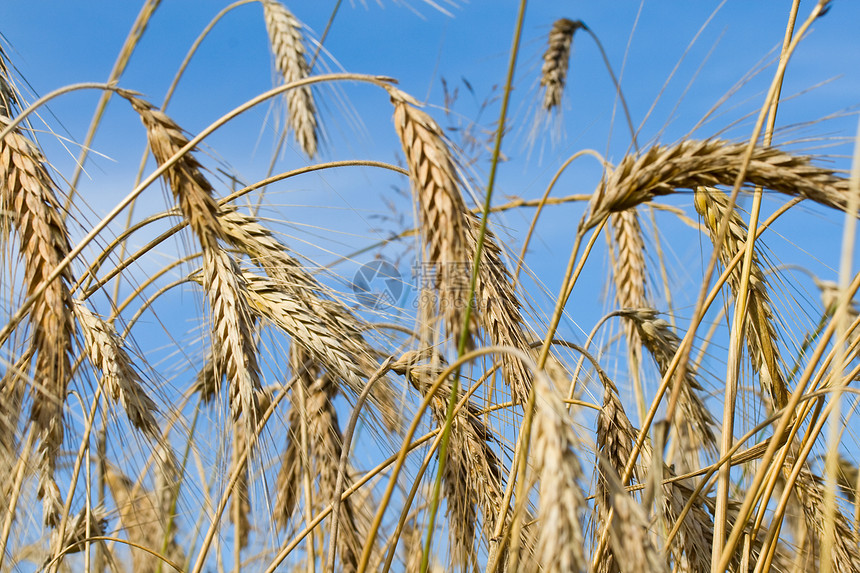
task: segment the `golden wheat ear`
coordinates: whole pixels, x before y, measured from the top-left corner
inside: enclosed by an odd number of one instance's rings
[[[467,294],[463,282],[468,281],[471,269],[467,233],[466,206],[460,190],[461,183],[456,171],[452,154],[444,138],[443,131],[429,115],[416,107],[417,103],[411,96],[395,88],[387,87],[395,108],[394,117],[395,128],[404,152],[418,209],[420,232],[425,247],[428,263],[433,272],[433,286],[437,292],[447,332],[455,341],[459,340],[464,320]],[[475,325],[474,313],[470,326]]]
[[[758,374],[762,391],[772,402],[774,409],[780,409],[787,404],[790,393],[783,376],[777,339],[776,323],[768,293],[768,283],[760,262],[757,249],[753,253],[748,292],[747,319],[744,333],[753,370]],[[716,236],[723,218],[729,219],[727,232],[718,256],[723,266],[727,265],[745,245],[749,235],[747,226],[736,209],[729,210],[729,197],[718,189],[710,187],[696,187],[694,202],[697,211],[702,217],[712,242],[716,244]],[[741,285],[741,267],[737,265],[727,280],[733,293],[736,298]]]
[[[303,26],[283,4],[274,0],[263,0],[264,16],[276,67],[286,83],[297,81],[309,76],[311,71],[306,55],[304,38],[302,32]],[[287,91],[286,96],[288,111],[288,122],[300,147],[309,158],[313,158],[317,153],[318,141],[318,129],[315,104],[311,88],[307,85]]]
[[[45,522],[51,525],[57,525],[62,504],[59,499],[59,488],[53,480],[56,458],[62,445],[64,436],[63,408],[71,373],[72,342],[75,331],[72,316],[72,299],[69,287],[72,277],[68,266],[45,287],[45,282],[71,251],[67,231],[57,196],[58,189],[48,172],[45,159],[35,144],[15,128],[0,143],[0,207],[10,213],[19,238],[20,254],[24,262],[26,291],[29,297],[44,288],[30,309],[29,317],[35,360],[32,382],[32,399],[31,416],[40,440],[40,496],[45,502]],[[7,120],[0,118],[0,128],[6,127]]]
[[[639,154],[626,156],[600,186],[590,202],[588,215],[583,224],[586,229],[594,227],[611,213],[623,211],[661,195],[671,194],[680,189],[695,189],[700,186],[711,187],[716,185],[733,186],[743,164],[747,144],[713,140],[685,140],[672,146],[655,146]],[[755,147],[744,178],[744,185],[758,186],[791,196],[806,198],[826,206],[844,211],[848,208],[849,180],[830,169],[815,165],[810,157],[792,154],[774,147]]]
[[[556,21],[553,25],[548,38],[548,47],[544,54],[541,72],[540,84],[544,91],[542,106],[544,110],[549,111],[559,108],[561,104],[567,77],[573,37],[577,30],[585,28],[584,22],[578,20],[574,21],[564,18]]]

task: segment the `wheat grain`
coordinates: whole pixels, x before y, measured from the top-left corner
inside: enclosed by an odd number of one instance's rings
[[[585,27],[583,22],[563,18],[556,21],[553,25],[548,38],[548,47],[543,56],[540,83],[544,90],[542,105],[544,110],[549,111],[560,107],[567,76],[572,42],[574,34],[577,30]]]
[[[283,4],[274,0],[263,0],[264,17],[277,70],[283,77],[285,84],[309,77],[311,71],[306,56],[302,31],[303,26]],[[286,95],[288,111],[288,120],[298,143],[308,157],[313,158],[317,152],[318,131],[315,104],[310,86],[303,86],[288,91]]]

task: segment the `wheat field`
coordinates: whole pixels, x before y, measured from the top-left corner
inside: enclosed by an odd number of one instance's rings
[[[130,28],[104,24],[104,38],[87,38],[111,75],[68,80],[58,52],[50,88],[29,82],[26,49],[0,33],[0,203],[3,231],[0,348],[0,571],[188,572],[218,571],[835,572],[860,571],[859,296],[860,136],[854,53],[847,49],[821,68],[845,67],[847,78],[817,82],[802,75],[845,14],[840,0],[779,6],[768,23],[727,22],[774,35],[749,44],[769,46],[748,70],[719,57],[719,9],[691,17],[699,31],[665,26],[667,69],[634,28],[649,3],[629,4],[633,29],[605,30],[575,13],[538,22],[548,12],[523,0],[490,10],[475,3],[433,2],[371,6],[326,6],[313,28],[301,20],[302,6],[276,0],[188,3],[186,19],[168,2],[142,0]],[[411,34],[422,25],[461,34],[457,19],[475,17],[493,27],[504,12],[503,53],[457,53],[457,60],[494,70],[476,80],[447,69],[446,41]],[[378,36],[395,19],[404,25],[390,34],[405,52],[389,64],[368,45],[353,47],[362,64],[355,72],[338,61],[342,29]],[[842,99],[816,99],[814,116],[794,104],[833,88]],[[82,6],[110,20],[110,7]],[[358,24],[377,17],[378,30]]]

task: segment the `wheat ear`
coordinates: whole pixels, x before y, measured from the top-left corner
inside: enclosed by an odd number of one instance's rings
[[[587,570],[589,564],[585,561],[583,536],[580,515],[586,507],[584,497],[578,483],[582,476],[579,462],[576,455],[578,440],[573,431],[573,423],[557,391],[548,377],[542,373],[535,376],[534,389],[536,397],[536,406],[533,422],[533,458],[540,480],[538,519],[540,523],[535,554],[535,566],[549,573]]]
[[[116,503],[121,524],[129,540],[137,544],[148,548],[158,554],[162,554],[162,548],[167,538],[167,550],[163,555],[174,563],[181,564],[185,562],[184,552],[177,543],[174,535],[168,535],[167,526],[168,521],[160,508],[160,501],[157,495],[138,486],[126,476],[109,465],[105,475],[107,484]],[[141,550],[132,550],[133,568],[135,572],[156,573],[162,561],[149,553]]]
[[[763,392],[772,400],[775,410],[786,406],[790,394],[779,364],[779,351],[777,345],[777,334],[767,289],[767,281],[760,264],[758,254],[754,251],[750,273],[746,325],[744,335],[746,339],[753,370],[758,374]],[[726,266],[739,251],[743,249],[749,235],[747,226],[735,209],[729,210],[728,196],[716,188],[696,187],[694,201],[697,212],[702,216],[711,238],[714,242],[722,220],[728,216],[729,222],[719,255],[720,262]],[[733,294],[737,297],[741,282],[741,269],[738,265],[729,276],[728,281]]]
[[[311,69],[307,60],[302,31],[303,26],[283,4],[274,0],[263,0],[264,17],[277,70],[283,77],[285,84],[309,77]],[[288,120],[298,143],[308,157],[313,158],[317,152],[318,131],[315,104],[310,86],[303,86],[288,91],[286,95],[288,110]]]
[[[400,90],[388,87],[395,108],[394,117],[395,128],[403,148],[418,208],[421,237],[426,249],[427,260],[434,275],[434,287],[439,295],[447,332],[456,340],[460,339],[466,305],[471,265],[467,243],[466,207],[460,191],[460,180],[457,174],[451,152],[445,141],[442,130],[428,114],[417,108],[415,100]]]
[[[289,297],[297,308],[301,308],[305,314],[314,315],[332,335],[339,339],[339,344],[359,365],[363,372],[376,371],[375,357],[378,353],[363,334],[369,330],[365,322],[353,313],[325,287],[297,260],[288,254],[290,250],[273,236],[271,231],[259,223],[257,219],[231,208],[225,208],[218,214],[226,239],[232,246],[250,257],[254,263],[260,266],[278,287],[284,297]],[[371,391],[372,401],[379,410],[388,429],[394,431],[400,426],[399,411],[388,379],[378,380]]]
[[[637,211],[635,208],[613,213],[609,220],[612,229],[611,238],[614,249],[612,260],[613,277],[615,288],[615,297],[619,308],[638,308],[650,306],[646,298],[647,277],[645,259],[645,245]],[[624,327],[627,344],[627,359],[628,367],[638,399],[641,394],[639,379],[641,360],[641,340],[636,326],[630,319],[624,318]],[[624,474],[619,470],[619,475]]]
[[[703,390],[694,369],[688,368],[683,379],[679,381],[676,377],[671,384],[673,393],[675,384],[682,384],[677,392],[680,415],[673,416],[672,423],[681,441],[690,441],[689,447],[681,447],[681,453],[686,457],[682,461],[686,470],[698,468],[697,449],[703,448],[712,455],[717,455],[718,445],[714,431],[716,423],[710,411],[705,405],[701,394]],[[662,375],[665,374],[680,344],[680,339],[665,320],[658,318],[656,310],[646,308],[622,310],[621,315],[632,321],[636,326],[645,347],[653,357]]]
[[[244,413],[248,431],[255,429],[258,412],[256,393],[260,390],[259,374],[252,328],[243,279],[237,265],[218,242],[225,236],[218,217],[219,207],[213,196],[213,188],[201,171],[201,166],[190,152],[181,156],[165,173],[165,178],[174,195],[185,218],[201,244],[203,252],[203,285],[207,293],[213,316],[214,340],[219,371],[224,373],[229,381],[231,409],[235,420]],[[188,144],[188,139],[176,123],[165,114],[134,94],[123,91],[119,93],[128,99],[146,127],[149,144],[155,158],[161,166]]]
[[[217,216],[219,210],[218,205],[213,196],[213,188],[201,171],[202,167],[190,152],[182,156],[166,170],[164,177],[190,227],[197,237],[203,249],[217,247],[217,241],[223,234]],[[159,165],[163,165],[190,142],[178,125],[167,115],[131,92],[120,91],[139,115],[146,129],[149,146]]]
[[[694,189],[700,186],[733,185],[742,166],[747,145],[743,143],[730,143],[719,140],[685,140],[673,146],[655,146],[637,155],[627,155],[601,185],[590,202],[589,214],[584,223],[585,228],[592,228],[611,213],[625,210],[658,196],[674,193],[676,189]],[[755,147],[744,178],[744,185],[758,186],[792,196],[806,198],[843,211],[847,208],[848,180],[833,171],[813,164],[810,157],[791,154],[774,147]]]
[[[563,18],[554,22],[548,38],[548,47],[544,54],[541,72],[540,84],[544,91],[542,102],[543,109],[549,111],[560,107],[567,76],[573,36],[577,30],[584,27],[583,22]]]
[[[126,350],[124,343],[112,325],[106,322],[92,312],[80,301],[75,301],[74,313],[81,327],[88,355],[91,361],[102,373],[101,384],[107,396],[112,400],[122,405],[130,422],[135,427],[151,439],[157,442],[161,435],[155,416],[158,411],[156,404],[149,397],[143,388],[141,379],[130,356]]]
[[[67,266],[48,286],[31,308],[29,321],[32,332],[32,344],[36,354],[33,381],[33,399],[31,415],[40,437],[40,496],[44,500],[45,520],[48,525],[56,525],[61,505],[58,486],[53,481],[56,457],[63,442],[63,406],[71,372],[70,359],[74,329],[71,294],[68,286],[72,278]],[[0,209],[11,211],[18,235],[25,269],[26,293],[31,296],[71,251],[67,232],[56,193],[57,188],[45,166],[45,159],[35,145],[16,129],[9,133],[0,143]],[[0,118],[0,126],[5,127],[7,120]]]
[[[477,278],[476,291],[477,306],[475,313],[480,324],[495,345],[517,348],[529,356],[535,352],[530,346],[521,312],[521,305],[514,289],[512,279],[503,259],[503,253],[498,241],[493,233],[487,228],[484,239],[483,258]],[[511,395],[515,402],[522,404],[527,402],[532,383],[531,372],[521,359],[506,353],[501,358],[504,378],[511,390]],[[467,249],[474,255],[469,259],[474,260],[480,220],[469,213],[467,220]]]
[[[597,491],[596,497],[598,522],[595,531],[602,531],[612,504],[611,497],[612,493],[605,473],[607,464],[618,476],[622,474],[631,454],[636,437],[636,433],[627,416],[615,385],[608,377],[600,375],[604,388],[603,403],[597,418],[597,459],[595,465],[598,472]],[[605,554],[598,567],[599,573],[613,573],[619,571],[618,566],[619,561],[614,557],[615,547],[611,545],[611,550]],[[631,480],[637,479],[638,472],[634,469]]]
[[[483,520],[483,532],[488,543],[493,535],[493,529],[502,507],[504,484],[500,461],[491,447],[497,441],[491,429],[482,422],[479,411],[470,401],[453,421],[445,470],[443,475],[452,547],[452,558],[465,570],[475,563],[474,541],[477,521],[476,508],[480,508]],[[406,377],[414,388],[424,395],[441,374],[445,363],[439,355],[431,351],[409,351],[390,365],[393,371]],[[437,391],[431,404],[431,410],[434,421],[440,427],[445,424],[447,405],[450,398],[451,386],[446,382]],[[506,525],[512,521],[512,512],[507,508],[505,515]],[[524,535],[522,546],[529,546],[528,538]]]

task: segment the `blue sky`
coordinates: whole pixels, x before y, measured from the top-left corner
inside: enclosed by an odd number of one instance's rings
[[[511,128],[505,140],[495,203],[504,203],[507,197],[540,198],[555,171],[572,153],[590,147],[617,163],[628,149],[630,139],[600,54],[589,36],[577,33],[560,127],[565,135],[555,144],[543,133],[532,148],[527,141],[539,97],[538,80],[547,33],[557,18],[581,19],[599,36],[626,95],[635,125],[655,106],[639,137],[641,145],[670,144],[684,138],[704,114],[758,65],[770,64],[742,85],[694,137],[748,138],[775,68],[773,62],[781,45],[790,2],[751,0],[672,2],[667,0],[543,1],[529,2],[511,106]],[[325,64],[331,69],[392,76],[446,127],[476,121],[491,129],[499,113],[496,99],[482,112],[479,103],[498,94],[504,80],[518,3],[512,0],[457,2],[447,16],[416,0],[408,6],[389,0],[344,2],[325,43]],[[270,206],[260,213],[292,247],[315,262],[329,263],[412,225],[405,178],[371,169],[347,169],[299,177],[270,188]],[[816,22],[788,68],[775,143],[821,155],[837,169],[848,170],[860,99],[860,1],[834,0],[830,14]],[[4,51],[31,88],[25,91],[30,100],[70,83],[106,80],[142,1],[0,1],[0,26]],[[218,24],[190,66],[167,112],[184,128],[194,134],[231,109],[273,86],[274,75],[260,4],[241,5]],[[393,129],[388,95],[376,87],[347,83],[320,87],[316,94],[327,139],[319,160],[372,159],[397,163],[402,154]],[[226,2],[207,0],[163,0],[119,84],[159,103],[192,41]],[[79,234],[130,191],[145,143],[144,129],[125,101],[113,100],[103,121],[81,190],[88,203],[76,216]],[[778,223],[764,241],[773,262],[799,263],[824,279],[835,280],[843,216],[816,206],[806,204]],[[264,104],[214,133],[199,155],[209,167],[219,195],[230,191],[214,168],[227,164],[247,183],[264,177],[274,142],[278,109]],[[573,204],[547,210],[527,262],[548,294],[530,285],[531,303],[545,316],[559,285],[583,205]],[[46,154],[60,176],[70,177],[99,94],[89,90],[55,99],[40,115],[59,138],[45,132],[45,123],[34,122]],[[667,214],[656,215],[679,320],[689,316],[710,250],[699,235]],[[574,294],[561,334],[578,339],[613,305],[603,290],[609,263],[602,240]],[[592,159],[579,160],[561,177],[555,195],[591,193],[599,182],[600,170]],[[525,208],[493,217],[498,233],[516,254],[534,211]],[[319,0],[285,3],[319,38],[336,1]],[[798,277],[799,290],[777,286],[777,297],[806,309],[814,322],[817,294],[808,278]],[[177,239],[141,263],[138,281],[176,256]],[[142,196],[139,214],[163,211],[168,195],[155,185]],[[168,327],[192,312],[181,307],[201,299],[183,296],[159,316]],[[291,147],[275,168],[283,172],[309,162]],[[442,79],[460,94],[450,116],[444,114]],[[689,194],[660,199],[695,216]],[[348,278],[373,252],[336,268]],[[197,321],[180,340],[198,340],[205,325]],[[169,345],[155,337],[137,342],[146,350]],[[474,169],[479,181],[486,181],[487,154]],[[780,196],[765,201],[767,213],[783,202]],[[392,201],[406,220],[396,220],[386,202]],[[393,258],[404,249],[398,245],[382,252]],[[815,3],[801,3],[801,21]],[[189,363],[200,347],[187,346]]]
[[[674,142],[685,136],[712,106],[757,66],[772,64],[746,82],[694,137],[720,136],[736,140],[747,137],[774,70],[773,62],[782,41],[789,3],[728,1],[683,3],[651,0],[607,2],[530,2],[527,11],[504,152],[510,160],[500,166],[496,202],[503,203],[506,196],[539,197],[560,164],[575,151],[591,147],[616,163],[628,149],[630,140],[611,83],[594,42],[584,33],[576,34],[561,122],[562,140],[553,144],[545,133],[530,148],[527,141],[539,97],[538,80],[547,33],[556,18],[582,19],[599,37],[622,84],[635,125],[655,106],[639,137],[641,144]],[[416,0],[407,5],[388,1],[343,3],[326,41],[326,67],[394,77],[446,127],[476,120],[490,129],[498,116],[498,98],[480,113],[480,102],[497,95],[504,79],[518,3],[511,0],[458,2],[447,16]],[[778,126],[798,126],[777,134],[777,144],[809,140],[795,146],[827,155],[836,167],[847,170],[860,95],[859,3],[836,0],[829,14],[816,22],[788,68]],[[141,2],[4,2],[0,7],[4,47],[13,63],[30,85],[32,98],[73,82],[106,80]],[[409,225],[409,206],[393,188],[406,189],[404,179],[374,170],[352,169],[300,177],[270,191],[274,209],[261,213],[280,222],[288,244],[317,262],[328,263]],[[167,112],[192,134],[229,110],[272,86],[274,76],[260,4],[253,3],[237,8],[218,23],[193,60]],[[353,83],[318,88],[316,95],[327,137],[320,160],[360,158],[397,162],[400,156],[387,95],[377,88]],[[165,0],[156,12],[120,83],[159,103],[190,44],[226,2]],[[80,222],[86,228],[128,191],[145,145],[142,126],[124,102],[113,100],[104,119],[82,187],[92,212]],[[249,182],[264,177],[275,139],[274,127],[280,108],[261,105],[212,135],[205,149]],[[812,205],[784,224],[791,237],[768,239],[776,260],[787,262],[803,248],[811,253],[803,263],[825,278],[835,279],[834,241],[841,231],[841,219]],[[528,263],[551,292],[558,288],[581,204],[549,210],[542,220]],[[55,132],[69,140],[82,141],[98,96],[90,90],[56,99],[42,115]],[[702,265],[703,248],[695,234],[671,241],[673,220],[659,218],[674,287],[698,283],[691,270]],[[555,194],[591,193],[601,174],[594,160],[577,161],[560,180]],[[336,2],[288,2],[288,7],[319,37]],[[534,211],[518,210],[494,218],[500,232],[516,252]],[[76,145],[43,135],[40,140],[57,171],[68,177],[72,172]],[[165,197],[155,187],[143,196],[141,212],[161,210]],[[450,117],[444,115],[442,79],[460,94]],[[277,163],[280,171],[308,163],[292,148]],[[607,270],[597,256],[589,272],[595,293]],[[396,202],[407,221],[390,221],[386,201]],[[689,197],[682,195],[665,200],[693,214]],[[370,254],[337,271],[349,276]],[[476,168],[478,180],[486,180],[486,153]],[[801,4],[801,21],[814,4]],[[550,298],[537,297],[534,303],[544,307]]]

